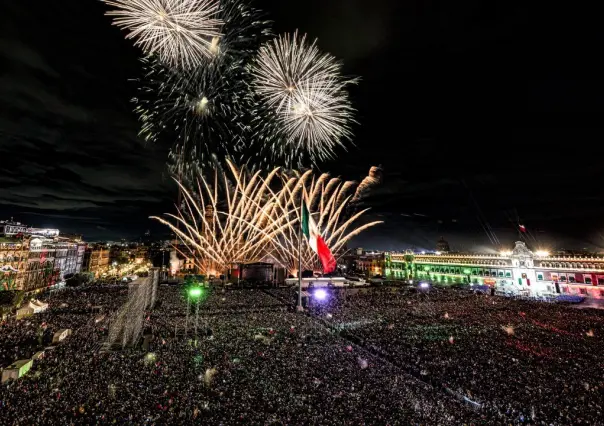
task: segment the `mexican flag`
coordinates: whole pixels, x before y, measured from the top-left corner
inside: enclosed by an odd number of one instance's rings
[[[303,201],[302,210],[302,232],[306,237],[312,250],[318,255],[323,266],[324,273],[330,273],[336,269],[336,261],[330,250],[321,236],[318,228],[311,216],[309,210],[305,201]]]

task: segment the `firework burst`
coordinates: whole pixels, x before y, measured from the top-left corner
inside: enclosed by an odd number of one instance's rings
[[[257,261],[266,256],[268,247],[274,244],[279,244],[275,240],[282,231],[292,225],[289,212],[278,203],[277,196],[270,188],[278,172],[277,168],[264,177],[258,172],[249,175],[245,169],[238,169],[231,163],[227,161],[227,172],[215,171],[213,182],[199,176],[197,185],[189,188],[179,182],[183,195],[183,204],[178,210],[178,215],[166,214],[172,221],[157,217],[153,218],[170,227],[193,258],[201,273],[217,275],[225,272],[237,264]]]
[[[213,52],[217,55],[236,56],[240,59],[244,59],[247,63],[257,52],[261,44],[267,41],[272,35],[271,22],[265,19],[265,14],[260,10],[252,7],[243,0],[221,0],[220,7],[219,18],[225,23],[221,28],[222,35],[220,37],[213,39]]]
[[[127,38],[136,38],[135,44],[140,46],[146,54],[156,54],[164,64],[186,68],[200,65],[204,59],[214,55],[217,41],[221,34],[220,30],[223,23],[217,16],[219,12],[220,5],[218,0],[102,0],[107,4],[117,9],[106,13],[114,17],[113,24],[119,27],[129,31]]]
[[[222,0],[219,16],[224,22],[221,37],[214,40],[212,57],[204,60],[203,65],[184,70],[167,66],[153,56],[144,59],[144,77],[139,80],[138,96],[133,99],[136,104],[135,109],[142,123],[140,134],[146,141],[155,142],[164,141],[175,142],[170,155],[170,168],[181,176],[184,169],[194,170],[199,166],[213,165],[225,157],[241,163],[243,157],[254,162],[258,157],[258,150],[250,150],[252,112],[256,109],[256,101],[249,89],[251,77],[247,65],[250,58],[270,35],[270,22],[263,19],[263,14],[240,0]]]
[[[356,226],[366,209],[348,217],[344,214],[355,183],[330,177],[326,174],[316,176],[310,171],[292,176],[275,169],[267,173],[258,172],[251,174],[227,161],[227,171],[217,170],[214,175],[213,182],[201,177],[193,187],[180,184],[184,200],[176,215],[167,214],[170,220],[154,217],[173,231],[203,273],[218,275],[225,272],[235,264],[271,260],[293,272],[298,268],[298,251],[300,218],[299,213],[303,187],[308,197],[310,211],[322,232],[322,236],[337,258],[345,252],[344,246],[352,237],[381,222],[376,221]],[[302,242],[302,261],[304,269],[320,270],[317,257],[306,242]]]
[[[139,96],[133,99],[136,104],[135,110],[142,124],[140,134],[147,142],[157,142],[161,140],[177,141],[172,153],[174,159],[195,160],[202,164],[207,164],[214,156],[225,157],[236,155],[242,149],[248,127],[244,125],[252,105],[252,98],[247,95],[247,86],[241,74],[243,69],[242,62],[225,58],[217,58],[204,66],[184,71],[164,66],[154,58],[145,58],[144,63],[145,74],[139,89]]]
[[[348,95],[345,88],[356,80],[343,78],[340,73],[341,65],[333,56],[320,52],[315,42],[309,43],[304,36],[293,34],[279,37],[261,47],[252,68],[253,79],[252,86],[264,109],[263,114],[259,114],[258,134],[271,148],[276,157],[285,157],[287,164],[305,154],[314,162],[332,157],[334,148],[342,143],[342,139],[350,139],[352,135],[350,128],[353,110],[348,100]]]
[[[298,228],[300,221],[300,208],[302,193],[306,194],[309,210],[321,232],[323,238],[337,260],[346,252],[345,245],[352,238],[365,230],[383,222],[374,221],[359,225],[359,220],[369,209],[359,211],[351,215],[347,215],[347,207],[353,195],[353,191],[356,185],[353,181],[343,181],[338,178],[332,178],[326,173],[316,176],[310,170],[302,174],[292,177],[282,176],[282,187],[279,198],[285,210],[292,212],[294,219],[279,235],[279,244],[275,244],[271,252],[271,257],[278,263],[293,273],[298,269],[299,245],[299,237]],[[321,267],[318,258],[307,243],[303,241],[301,245],[302,249],[301,257],[303,270],[321,271]]]

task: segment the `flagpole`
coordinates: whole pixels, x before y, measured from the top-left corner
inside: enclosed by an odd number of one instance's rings
[[[299,216],[299,230],[298,253],[299,257],[298,260],[298,273],[299,277],[298,282],[298,308],[297,306],[298,311],[303,311],[302,304],[302,259],[301,252],[302,242],[301,244],[302,238],[302,222],[303,208],[304,198],[302,190],[301,192],[301,200]]]

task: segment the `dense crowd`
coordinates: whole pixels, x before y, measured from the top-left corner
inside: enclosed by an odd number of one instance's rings
[[[458,290],[437,290],[409,293],[400,289],[384,289],[377,291],[358,290],[353,296],[350,291],[314,303],[313,314],[375,353],[393,360],[403,368],[427,382],[439,385],[462,398],[472,401],[494,416],[520,422],[529,421],[560,424],[592,424],[603,416],[604,366],[601,355],[604,351],[604,311],[583,311],[555,304],[523,301],[474,294]]]
[[[182,286],[159,286],[157,306],[145,317],[145,329],[154,331],[148,352],[137,347],[111,351],[100,350],[114,314],[127,297],[126,287],[89,286],[52,295],[48,312],[2,325],[0,340],[4,365],[49,344],[38,339],[38,329],[73,328],[73,335],[47,351],[24,378],[0,386],[0,424],[22,425],[37,424],[289,424],[355,425],[368,424],[502,424],[509,423],[562,424],[596,423],[601,419],[602,366],[597,357],[602,353],[603,314],[449,291],[425,294],[410,294],[396,290],[332,292],[326,301],[313,303],[303,315],[291,307],[296,295],[290,290],[234,290],[206,289],[199,301],[199,331],[196,337],[192,327],[198,302],[189,300]]]

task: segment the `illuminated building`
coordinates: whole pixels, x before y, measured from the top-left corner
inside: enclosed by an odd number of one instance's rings
[[[531,252],[523,242],[516,242],[515,248],[511,251],[497,254],[470,254],[456,253],[424,254],[402,253],[386,253],[385,263],[387,276],[396,279],[422,279],[445,284],[464,283],[487,285],[502,293],[532,296],[543,296],[563,293],[595,298],[604,298],[604,257],[589,256],[553,255],[541,251]]]
[[[364,253],[355,257],[353,261],[353,268],[355,272],[363,274],[368,276],[373,277],[377,275],[383,276],[384,270],[385,254],[381,252],[364,252]]]
[[[85,244],[81,242],[81,236],[71,235],[60,235],[59,229],[49,228],[33,228],[12,220],[10,221],[0,221],[0,290],[24,290],[28,291],[37,290],[57,283],[63,280],[66,275],[77,273],[81,271]]]
[[[76,269],[76,273],[82,272],[83,270],[84,264],[83,264],[86,247],[86,243],[78,242],[77,247]]]
[[[9,290],[15,290],[22,289],[25,276],[25,271],[27,263],[28,249],[27,245],[22,238],[0,237],[0,291]]]
[[[85,249],[85,244],[72,241],[57,241],[55,244],[55,267],[59,272],[59,280],[64,280],[66,276],[81,272],[82,268],[83,257]]]
[[[83,265],[83,271],[93,273],[95,277],[99,277],[109,269],[110,257],[109,249],[106,246],[100,245],[87,247],[84,254]]]
[[[0,221],[0,233],[7,237],[16,236],[25,236],[25,235],[42,237],[49,238],[59,237],[59,230],[50,228],[37,228],[29,227],[21,223],[11,220],[9,221]]]
[[[59,277],[59,269],[55,268],[54,262],[55,258],[55,242],[51,239],[40,237],[29,238],[29,249],[24,281],[23,290],[30,291],[54,285]]]

